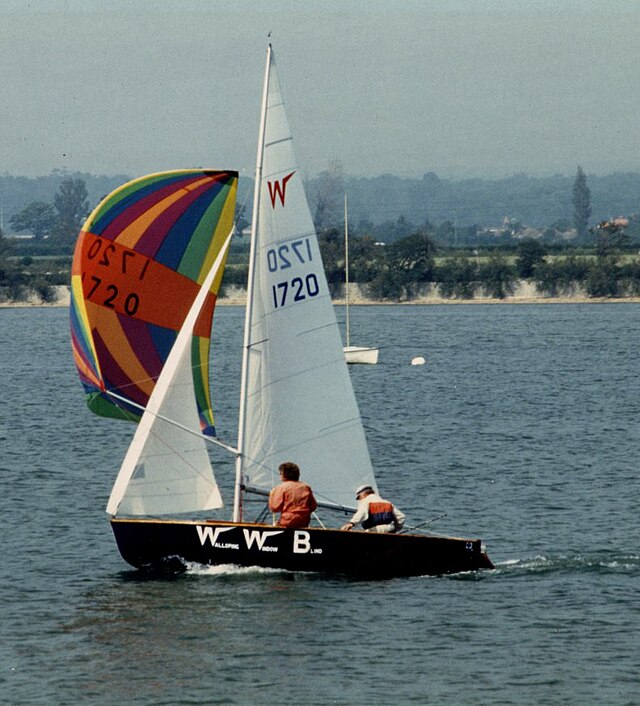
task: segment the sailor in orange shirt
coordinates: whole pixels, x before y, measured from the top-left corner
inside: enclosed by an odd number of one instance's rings
[[[271,490],[269,498],[269,509],[273,512],[280,512],[281,516],[277,524],[283,527],[301,528],[309,525],[311,514],[318,506],[310,486],[300,481],[300,469],[295,463],[285,462],[278,467],[282,483]]]
[[[361,523],[365,531],[381,533],[392,533],[402,529],[406,516],[390,502],[382,498],[368,485],[363,485],[356,490],[356,498],[359,502],[357,510],[349,522],[342,526],[341,530],[351,530],[356,524]]]

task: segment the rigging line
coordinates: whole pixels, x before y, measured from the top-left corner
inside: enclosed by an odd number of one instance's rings
[[[211,479],[206,473],[202,471],[192,463],[174,447],[167,442],[167,440],[160,436],[155,432],[151,430],[149,433],[149,438],[153,437],[157,442],[165,447],[171,453],[192,469],[195,473],[198,476],[210,484]],[[214,478],[214,485],[218,485],[217,484]]]
[[[159,375],[155,376],[149,376],[145,378],[141,378],[119,385],[114,389],[125,391],[128,387],[139,387],[143,384],[148,382],[157,383]],[[192,371],[204,367],[204,362],[199,365],[192,365],[191,367]],[[124,398],[120,398],[122,401],[127,402],[134,406],[140,406],[135,403]],[[106,386],[104,392],[117,397],[117,393],[112,393]]]
[[[318,501],[318,506],[327,509],[351,515],[358,509],[354,506],[345,505],[324,494],[318,492],[312,488],[314,495]],[[268,497],[270,493],[270,488],[254,486],[245,483],[242,487],[243,493],[251,493],[263,497]]]
[[[141,384],[149,382],[157,383],[159,375],[131,381],[120,385],[113,389],[124,391],[129,387],[140,387]],[[115,392],[105,387],[104,392],[113,396],[130,405],[144,410],[145,408],[136,403],[132,400],[123,397],[119,397]],[[208,364],[204,362],[195,365],[191,364],[191,370],[194,371],[202,369]]]
[[[415,526],[406,525],[399,533],[406,533],[407,530],[417,530],[423,527],[431,524],[445,517],[447,517],[448,513],[443,513],[430,519]]]
[[[246,464],[256,466],[269,476],[271,480],[271,489],[267,486],[257,486],[245,481],[242,485],[242,489],[246,493],[268,496],[272,488],[279,483],[277,472],[267,461],[261,461],[244,453],[238,452],[237,456],[243,456]],[[320,499],[321,503],[336,510],[352,513],[356,511],[356,507],[351,505],[345,505],[339,502],[330,496],[319,492],[313,489],[316,499]],[[296,447],[304,444],[307,440],[303,440],[298,443],[291,445],[286,449],[281,450],[282,453]]]
[[[325,494],[314,491],[314,495],[319,502],[318,503],[319,507],[328,508],[339,512],[343,512],[347,514],[353,514],[357,508],[353,506],[348,506],[333,499]]]
[[[155,384],[159,378],[159,374],[156,376],[150,376],[130,381],[124,384],[119,385],[116,389],[121,390],[125,390],[129,387],[140,387],[142,384],[151,382]],[[209,361],[204,361],[199,364],[191,364],[191,370],[194,371],[199,370],[208,365]],[[134,406],[140,406],[123,398],[119,398],[124,402],[128,402]],[[105,388],[105,392],[111,395],[110,391]],[[211,335],[205,338],[212,339]],[[218,297],[216,294],[216,304]],[[103,379],[102,374],[99,378]],[[114,393],[113,393],[116,397],[118,396]],[[235,223],[237,223],[236,219]]]
[[[269,509],[267,504],[267,506],[263,507],[257,517],[256,522],[258,523],[262,523],[266,518],[269,513]]]
[[[263,177],[264,155],[264,146],[266,134],[270,77],[273,63],[272,46],[268,44],[262,92],[254,184],[248,273],[243,340],[243,349],[240,388],[240,395],[238,421],[238,452],[236,456],[236,467],[235,471],[233,517],[234,521],[240,521],[242,516],[241,492],[242,478],[242,455],[246,447],[245,430],[247,413],[246,394],[249,372],[249,347],[254,314],[253,300],[254,278],[256,269],[258,225],[260,217],[261,181]]]
[[[215,438],[204,435],[199,432],[189,428],[163,415],[155,413],[144,407],[119,395],[108,390],[104,390],[106,394],[117,399],[133,406],[153,416],[195,436],[221,447],[235,455],[239,453],[238,449]]]
[[[140,385],[145,383],[150,382],[156,383],[159,376],[148,376],[150,377],[142,378],[137,380],[131,381],[127,383],[118,385],[115,389],[121,390],[125,390],[129,387],[140,387]],[[104,391],[108,394],[114,394],[109,389],[105,387]],[[122,401],[127,401],[124,397]],[[135,404],[132,401],[131,404]]]

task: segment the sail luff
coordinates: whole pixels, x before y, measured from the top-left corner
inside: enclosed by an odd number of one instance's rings
[[[261,112],[256,159],[252,218],[250,237],[250,251],[244,333],[239,412],[236,471],[233,516],[233,521],[240,522],[242,513],[241,502],[243,466],[243,451],[245,447],[245,437],[247,403],[246,398],[253,306],[253,292],[255,279],[257,236],[260,211],[260,203],[266,126],[267,108],[272,55],[272,47],[269,43],[267,50],[267,54],[262,94]]]
[[[153,433],[153,426],[162,420],[162,412],[163,404],[175,380],[182,372],[181,363],[187,358],[189,363],[187,376],[193,388],[193,381],[190,364],[191,342],[196,322],[206,302],[209,290],[225,261],[228,247],[233,233],[233,228],[222,246],[189,311],[160,376],[148,401],[147,408],[143,414],[114,485],[106,509],[111,515],[115,515],[124,499],[134,474],[139,468],[139,461],[147,443]],[[212,488],[210,498],[202,509],[220,507],[222,503],[209,462],[207,470],[211,474]],[[204,449],[204,441],[200,438],[200,443]],[[193,402],[195,412],[195,395]]]

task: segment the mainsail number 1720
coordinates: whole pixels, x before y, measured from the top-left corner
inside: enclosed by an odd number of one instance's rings
[[[295,266],[313,261],[313,254],[309,238],[304,238],[287,242],[266,250],[267,267],[270,273],[285,271]],[[272,285],[272,294],[274,307],[279,308],[291,303],[299,302],[317,296],[319,292],[319,284],[315,274],[311,273],[304,276],[297,276]]]
[[[290,280],[286,280],[273,285],[272,286],[273,303],[275,308],[282,307],[289,303],[299,302],[317,296],[319,292],[319,286],[317,278],[313,272],[303,277],[295,277]]]

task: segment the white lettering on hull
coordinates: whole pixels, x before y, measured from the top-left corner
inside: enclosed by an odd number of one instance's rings
[[[207,542],[214,548],[239,550],[241,545],[231,542],[218,542],[220,534],[239,528],[233,527],[217,527],[196,525],[196,527],[201,545],[204,546]],[[254,547],[263,552],[278,552],[278,547],[270,546],[265,543],[270,537],[282,534],[283,530],[264,531],[260,530],[251,530],[243,528],[243,535],[247,549]],[[296,530],[293,534],[293,554],[322,554],[322,548],[311,548],[311,534],[303,530]]]
[[[275,531],[264,531],[243,529],[243,532],[247,548],[250,549],[254,542],[260,552],[261,551],[277,552],[279,548],[275,547],[264,546],[265,541],[270,537],[283,533],[283,530]]]
[[[305,531],[295,531],[294,534],[293,553],[308,553],[311,547],[310,544],[310,533]]]
[[[322,549],[320,548],[312,549],[310,541],[311,537],[310,533],[305,531],[294,531],[293,553],[301,553],[322,554]]]
[[[218,527],[204,526],[197,525],[197,529],[200,541],[203,547],[208,540],[213,547],[219,546],[216,544],[219,534],[234,529],[233,527]],[[230,546],[218,547],[221,548],[238,548],[238,545],[228,545]]]

